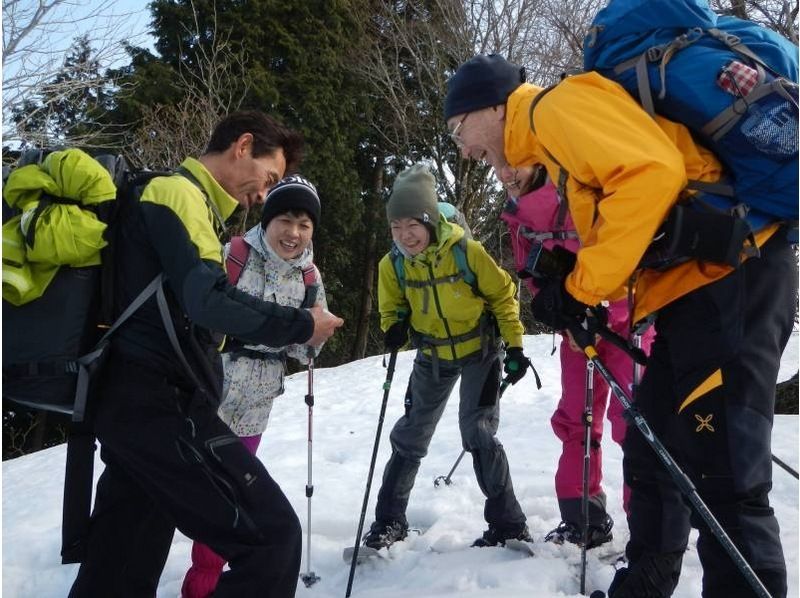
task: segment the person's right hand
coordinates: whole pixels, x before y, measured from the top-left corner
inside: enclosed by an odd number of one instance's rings
[[[392,351],[397,351],[408,342],[409,322],[407,318],[403,318],[390,326],[387,330],[384,337],[386,348]]]
[[[336,329],[344,324],[344,320],[325,310],[318,303],[308,310],[314,321],[314,328],[312,336],[305,344],[316,347],[321,345],[333,335]]]

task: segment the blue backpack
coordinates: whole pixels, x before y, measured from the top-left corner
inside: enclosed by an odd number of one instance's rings
[[[791,223],[790,238],[796,242],[798,211],[798,48],[776,33],[749,21],[716,15],[704,0],[612,0],[596,16],[584,43],[584,67],[620,83],[652,116],[658,114],[687,126],[701,143],[716,154],[724,165],[728,176],[721,185],[707,185],[694,181],[688,186],[700,191],[705,206],[745,217],[752,230],[757,231],[770,222],[781,221]]]

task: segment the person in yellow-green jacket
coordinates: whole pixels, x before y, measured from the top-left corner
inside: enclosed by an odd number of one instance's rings
[[[501,340],[506,344],[505,369],[507,382],[514,384],[524,376],[530,363],[522,351],[522,326],[513,282],[477,241],[464,239],[464,230],[439,214],[434,176],[424,164],[417,164],[398,174],[385,210],[394,242],[393,250],[380,260],[378,296],[381,324],[387,348],[395,351],[407,343],[409,336],[417,352],[406,396],[406,413],[397,421],[390,435],[392,454],[386,465],[372,525],[363,544],[379,550],[407,537],[406,509],[417,472],[453,388],[461,376],[459,419],[463,448],[471,454],[477,481],[486,498],[484,515],[489,527],[472,546],[495,546],[509,539],[530,540],[526,519],[515,496],[506,455],[496,435],[499,422],[499,391],[503,366]],[[465,258],[460,269],[458,251]]]
[[[593,71],[570,76],[547,92],[525,81],[524,70],[498,55],[478,55],[462,64],[448,83],[444,118],[463,158],[488,161],[505,183],[513,182],[528,166],[543,167],[558,186],[582,243],[574,267],[564,278],[546,284],[531,302],[534,317],[555,329],[582,332],[588,308],[624,297],[630,284],[633,297],[631,324],[656,314],[656,336],[645,372],[635,397],[636,407],[696,487],[697,492],[773,597],[787,596],[786,568],[776,517],[768,501],[771,487],[771,437],[776,381],[782,352],[790,337],[796,305],[797,264],[782,223],[770,224],[752,234],[758,253],[741,251],[738,267],[704,259],[691,252],[670,268],[653,268],[643,259],[672,207],[686,198],[688,180],[718,183],[725,172],[716,155],[697,143],[687,127],[657,115],[652,119],[623,87]],[[629,565],[618,570],[608,593],[611,598],[668,597],[675,591],[692,525],[698,529],[697,551],[703,566],[703,598],[752,597],[750,584],[700,515],[691,512],[677,485],[640,431],[630,431],[623,444],[624,481],[632,488],[627,517],[631,536],[626,548]],[[723,225],[690,232],[692,248],[703,243],[723,249],[728,243]]]
[[[302,151],[302,137],[261,112],[247,111],[225,116],[213,130],[206,152],[197,159],[187,158],[173,175],[150,179],[121,218],[115,251],[115,310],[122,311],[159,273],[165,274],[164,294],[148,300],[119,329],[112,339],[108,359],[97,381],[93,423],[105,468],[98,482],[85,552],[69,598],[155,596],[176,528],[191,539],[205,544],[231,564],[217,583],[214,598],[285,598],[295,594],[301,558],[301,527],[291,504],[263,465],[217,415],[222,379],[219,333],[230,334],[249,343],[277,347],[292,344],[320,345],[344,322],[318,305],[306,310],[263,301],[230,285],[225,272],[219,232],[238,204],[246,209],[263,203],[268,190],[298,165]]]

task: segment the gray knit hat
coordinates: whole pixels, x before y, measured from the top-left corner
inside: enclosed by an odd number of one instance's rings
[[[429,168],[423,162],[411,166],[397,175],[386,208],[387,217],[390,222],[402,218],[414,218],[435,227],[439,219],[438,199],[436,192],[436,181]]]

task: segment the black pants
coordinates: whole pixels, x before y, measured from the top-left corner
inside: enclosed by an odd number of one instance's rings
[[[774,597],[786,596],[786,571],[777,522],[767,496],[771,488],[771,440],[775,387],[781,355],[791,333],[796,300],[797,274],[793,250],[780,235],[766,244],[759,259],[751,259],[731,274],[672,303],[660,312],[648,367],[637,396],[637,405],[651,426],[696,486],[699,494]],[[704,598],[752,596],[752,590],[710,530],[690,508],[639,430],[631,429],[623,446],[625,480],[632,490],[629,514],[630,539],[627,549],[632,564],[645,551],[660,553],[682,551],[687,544],[690,525],[699,529],[698,552],[703,568],[703,594]]]
[[[302,538],[299,521],[283,492],[260,463],[216,415],[216,407],[133,365],[112,359],[106,368],[101,383],[96,418],[96,432],[102,447],[101,455],[106,467],[98,482],[86,556],[69,597],[154,597],[176,527],[189,538],[205,543],[230,563],[230,570],[221,576],[214,597],[266,597],[285,598],[294,596],[300,567]]]

